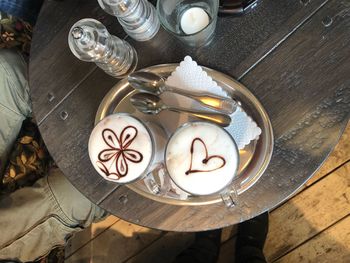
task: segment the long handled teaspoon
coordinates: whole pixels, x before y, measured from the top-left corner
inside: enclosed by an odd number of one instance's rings
[[[229,114],[233,113],[236,109],[238,104],[235,100],[227,98],[206,93],[205,92],[201,93],[196,92],[186,91],[170,86],[166,84],[163,78],[156,74],[151,72],[138,71],[132,73],[128,76],[128,80],[132,87],[140,91],[148,92],[153,94],[158,95],[166,91],[179,94],[193,99],[205,106],[218,111]]]
[[[148,93],[137,93],[131,96],[130,100],[133,106],[140,111],[146,114],[158,114],[163,110],[167,110],[180,113],[183,112],[191,115],[205,120],[210,121],[223,127],[229,126],[231,122],[230,116],[224,114],[206,111],[192,110],[178,107],[174,107],[166,105],[162,101],[158,96]]]

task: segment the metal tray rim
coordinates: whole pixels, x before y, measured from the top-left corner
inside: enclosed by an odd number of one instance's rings
[[[266,146],[264,159],[258,170],[255,172],[255,176],[251,177],[248,183],[244,182],[239,183],[239,187],[237,191],[239,195],[246,191],[254,185],[262,175],[266,169],[271,159],[272,155],[274,140],[271,122],[267,113],[259,101],[245,86],[229,76],[221,72],[202,66],[202,67],[214,81],[220,82],[221,81],[229,87],[231,91],[236,90],[232,86],[227,84],[227,82],[235,83],[233,84],[241,89],[239,91],[251,100],[260,114],[262,119],[264,122],[264,128],[260,127],[265,131],[266,140],[270,142]],[[127,185],[127,187],[133,191],[147,198],[160,202],[173,205],[188,205],[192,206],[201,205],[207,205],[222,202],[220,195],[215,195],[204,197],[194,197],[190,196],[187,200],[167,198],[161,196],[157,196],[142,190],[132,184]],[[111,103],[113,103],[113,98],[115,94],[116,86],[119,88],[124,88],[129,86],[126,77],[117,83],[105,96],[101,102],[95,117],[95,124],[107,115],[106,110]],[[170,73],[174,71],[179,64],[180,63],[174,63],[170,64],[160,64],[141,69],[145,71],[157,71],[157,73]]]

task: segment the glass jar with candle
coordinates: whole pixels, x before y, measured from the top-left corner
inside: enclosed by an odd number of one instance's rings
[[[208,44],[212,40],[216,26],[217,16],[219,4],[219,0],[158,0],[157,7],[157,11],[162,25],[165,29],[173,34],[186,44],[196,47],[202,46]]]

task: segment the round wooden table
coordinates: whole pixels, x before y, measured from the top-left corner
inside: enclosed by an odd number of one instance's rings
[[[198,231],[224,227],[249,219],[275,207],[295,193],[317,170],[336,144],[349,118],[350,106],[350,25],[349,9],[344,1],[332,1],[316,0],[312,1],[264,0],[249,14],[239,17],[219,17],[215,38],[209,46],[198,49],[189,49],[162,29],[153,40],[146,42],[136,42],[127,37],[115,19],[102,11],[95,0],[55,1],[47,0],[42,9],[34,33],[29,73],[31,93],[34,111],[40,130],[50,152],[58,165],[73,184],[78,189],[92,201],[118,217],[140,225],[169,231]],[[67,38],[70,27],[78,20],[87,17],[96,18],[106,25],[110,32],[130,42],[136,49],[139,55],[139,68],[164,63],[178,63],[188,54],[200,64],[223,72],[235,78],[245,85],[262,103],[271,119],[275,137],[275,144],[272,159],[266,171],[257,183],[242,195],[239,207],[229,210],[222,204],[199,206],[177,206],[160,203],[144,198],[125,187],[103,180],[93,168],[88,157],[87,144],[97,109],[103,97],[118,80],[107,75],[93,64],[80,61],[72,55],[68,47]]]

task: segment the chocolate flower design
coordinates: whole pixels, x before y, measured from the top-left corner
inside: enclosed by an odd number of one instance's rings
[[[109,129],[104,129],[102,132],[102,136],[104,141],[109,148],[105,149],[100,152],[98,156],[98,160],[97,164],[99,168],[107,177],[111,175],[115,175],[118,179],[127,175],[129,170],[128,162],[136,163],[140,163],[143,159],[143,155],[138,151],[129,148],[132,143],[138,134],[138,130],[133,126],[126,126],[122,131],[119,138],[113,130]],[[115,166],[115,172],[111,172],[111,170],[107,167],[106,163],[108,163],[111,161],[110,167]]]

